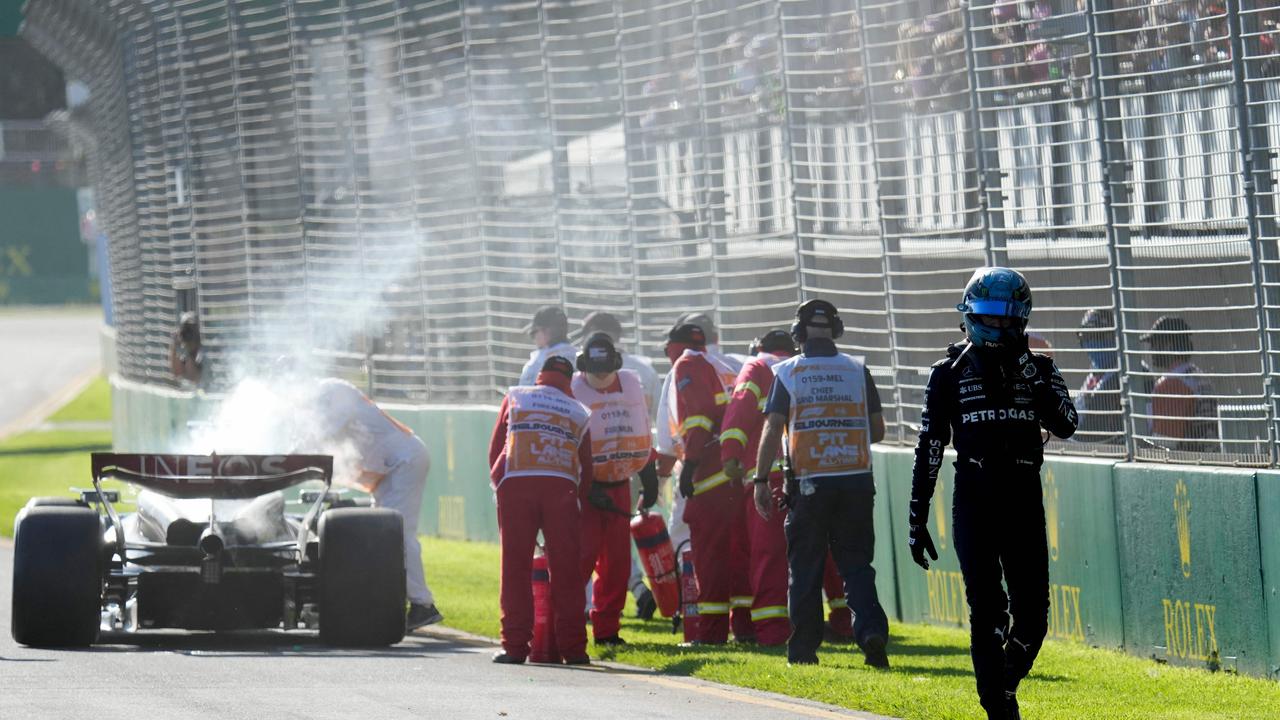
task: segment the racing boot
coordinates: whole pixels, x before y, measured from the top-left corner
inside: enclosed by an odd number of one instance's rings
[[[865,664],[872,667],[880,669],[888,669],[890,666],[886,650],[887,641],[884,636],[877,634],[871,634],[864,640],[863,647],[865,658]]]
[[[409,607],[406,617],[406,630],[410,632],[418,628],[438,623],[443,620],[443,616],[434,605],[427,605],[412,603]]]
[[[1007,720],[1021,720],[1020,712],[1015,691],[1005,691],[1005,713],[1003,717]]]
[[[564,664],[569,665],[591,665],[591,660],[589,656],[585,654],[581,656],[571,658],[567,658],[564,660]]]

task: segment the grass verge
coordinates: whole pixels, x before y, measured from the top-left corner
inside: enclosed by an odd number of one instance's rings
[[[102,430],[49,430],[25,432],[0,441],[0,536],[11,537],[15,515],[29,498],[39,496],[71,496],[70,487],[91,488],[89,452],[111,450],[111,432]],[[93,422],[110,420],[110,390],[106,380],[100,377],[74,399],[49,418],[50,422]],[[108,482],[109,487],[119,487]]]
[[[677,647],[680,637],[671,633],[669,621],[638,621],[629,603],[620,633],[630,644],[618,652],[589,647],[593,656],[679,675],[686,675],[913,720],[980,720],[985,717],[976,702],[966,631],[921,625],[893,624],[890,648],[892,670],[880,673],[864,666],[860,655],[852,645],[823,646],[818,667],[787,667],[783,650],[731,645],[718,649]],[[1274,718],[1280,705],[1280,684],[1260,679],[1165,666],[1118,652],[1059,642],[1048,642],[1019,694],[1024,716],[1041,720],[1079,720],[1092,717],[1113,720],[1246,720]],[[490,637],[499,635],[498,578],[499,552],[496,545],[427,538],[423,545],[428,579],[448,626]]]

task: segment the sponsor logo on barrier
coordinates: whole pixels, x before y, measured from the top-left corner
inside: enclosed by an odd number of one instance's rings
[[[1175,488],[1175,496],[1173,504],[1175,510],[1177,537],[1182,575],[1186,578],[1191,578],[1191,572],[1190,501],[1188,488],[1183,480],[1179,479]]]
[[[1052,584],[1050,588],[1049,628],[1048,633],[1050,637],[1069,640],[1086,641],[1081,606],[1081,587],[1068,585]]]
[[[929,608],[929,616],[936,621],[964,625],[968,624],[963,576],[960,572],[929,569],[927,573]]]
[[[1164,598],[1162,602],[1165,645],[1169,656],[1187,660],[1210,661],[1218,658],[1219,652],[1216,636],[1216,606],[1177,599]]]
[[[466,540],[465,496],[444,496],[438,497],[438,534],[445,539]]]
[[[1052,561],[1058,561],[1060,554],[1060,526],[1059,503],[1059,492],[1052,468],[1045,471],[1044,490],[1044,498],[1049,555]]]

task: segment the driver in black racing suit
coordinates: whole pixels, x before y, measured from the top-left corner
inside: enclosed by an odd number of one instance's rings
[[[913,472],[909,543],[914,561],[926,569],[937,554],[927,527],[929,507],[946,445],[952,440],[958,455],[953,500],[954,541],[970,610],[971,652],[980,702],[991,720],[1018,720],[1017,685],[1029,672],[1046,634],[1049,603],[1048,557],[1040,475],[1043,456],[1041,427],[1061,438],[1069,438],[1077,429],[1077,416],[1065,383],[1051,358],[1029,351],[1025,330],[1032,306],[1030,289],[1022,275],[1008,268],[990,267],[977,269],[958,308],[964,315],[965,342],[949,346],[946,358],[931,366]]]

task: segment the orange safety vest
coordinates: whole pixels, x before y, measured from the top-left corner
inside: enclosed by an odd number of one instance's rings
[[[863,473],[871,470],[870,439],[870,418],[867,410],[865,368],[863,359],[838,353],[828,357],[796,356],[774,365],[776,381],[781,382],[791,397],[788,431],[791,462],[797,476],[802,479]]]
[[[646,465],[650,456],[652,443],[645,393],[639,375],[633,371],[623,369],[618,371],[618,378],[621,385],[621,392],[602,392],[593,388],[582,373],[575,374],[572,383],[572,390],[576,399],[589,407],[591,414],[588,426],[591,434],[594,477],[599,481],[613,483],[628,480]]]
[[[506,456],[505,477],[526,476],[550,476],[566,478],[576,484],[580,479],[579,446],[587,430],[590,412],[584,405],[555,388],[547,386],[521,386],[511,388],[508,393],[508,430],[505,452]]]

